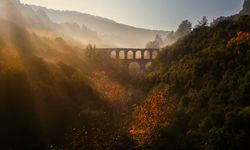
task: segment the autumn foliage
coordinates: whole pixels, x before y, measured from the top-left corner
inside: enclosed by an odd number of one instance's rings
[[[107,74],[104,71],[94,72],[91,80],[92,82],[94,87],[97,91],[101,95],[103,99],[107,100],[109,102],[123,103],[123,104],[127,103],[130,100],[131,94],[132,93],[119,83],[109,78]]]
[[[240,54],[245,47],[246,46],[250,46],[250,32],[238,32],[235,37],[233,37],[229,40],[227,44],[227,48],[232,48],[236,50],[237,50],[238,54],[239,52]]]
[[[129,132],[131,136],[138,144],[138,146],[143,146],[144,144],[148,144],[154,139],[158,137],[158,132],[157,132],[160,128],[167,127],[172,121],[171,115],[174,111],[176,107],[175,103],[170,101],[167,97],[169,88],[165,86],[165,88],[159,90],[155,90],[151,92],[144,102],[140,105],[135,107],[134,111],[133,118],[134,121],[131,129]]]

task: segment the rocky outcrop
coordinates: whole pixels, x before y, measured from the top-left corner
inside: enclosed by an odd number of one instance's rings
[[[250,15],[250,0],[245,0],[242,11],[241,10],[240,15]]]

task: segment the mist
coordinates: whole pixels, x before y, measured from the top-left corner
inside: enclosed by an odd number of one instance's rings
[[[210,25],[206,16],[200,18],[197,24],[193,24],[187,19],[181,21],[176,31],[151,30],[133,27],[117,23],[111,20],[77,12],[67,11],[59,11],[37,6],[25,5],[15,0],[0,0],[0,7],[0,130],[0,149],[24,150],[56,150],[67,149],[80,150],[84,149],[95,150],[126,149],[130,150],[155,149],[243,149],[249,147],[249,124],[250,112],[249,91],[250,75],[249,71],[250,29],[250,2],[246,0],[242,11],[232,16],[216,18]]]

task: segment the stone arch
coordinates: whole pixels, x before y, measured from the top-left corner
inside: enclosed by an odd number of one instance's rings
[[[150,57],[151,54],[150,51],[146,50],[144,53],[144,59],[150,59],[151,55]]]
[[[135,59],[142,59],[142,53],[139,49],[138,51],[136,51],[135,55]]]
[[[132,74],[136,74],[140,72],[141,71],[141,67],[139,63],[135,62],[131,62],[131,64],[130,62],[128,67],[129,69],[129,73]]]
[[[119,52],[119,59],[125,59],[125,52],[123,50]]]
[[[152,53],[152,59],[156,59],[158,54],[158,51],[154,50]]]
[[[117,53],[116,51],[111,51],[110,56],[112,59],[116,59]]]
[[[134,56],[133,51],[128,51],[127,54],[127,59],[133,59],[133,54]]]

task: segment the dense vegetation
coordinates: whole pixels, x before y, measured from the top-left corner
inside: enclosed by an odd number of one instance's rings
[[[71,46],[60,37],[54,38],[41,37],[33,33],[28,32],[26,29],[11,22],[0,20],[0,99],[1,103],[0,116],[1,123],[0,127],[1,149],[60,149],[64,148],[81,149],[94,149],[106,147],[115,143],[117,138],[124,132],[126,124],[119,123],[128,116],[120,116],[128,104],[127,99],[130,99],[131,92],[120,83],[126,75],[120,68],[119,63],[113,63],[108,59],[105,60],[100,56],[89,57],[89,50],[81,50],[80,48]],[[111,79],[118,76],[120,80]],[[100,61],[95,61],[97,57]],[[103,65],[102,60],[107,65]]]
[[[0,149],[26,150],[41,149],[67,149],[71,150],[94,149],[210,149],[249,149],[250,127],[250,16],[236,16],[218,21],[211,26],[207,25],[205,16],[192,31],[192,26],[187,20],[182,22],[173,38],[182,37],[175,43],[162,49],[149,71],[139,76],[131,76],[123,63],[105,56],[92,45],[88,45],[86,49],[82,49],[81,45],[73,46],[61,37],[49,34],[45,37],[30,29],[25,24],[17,24],[24,21],[20,18],[17,23],[7,19],[0,19],[0,121]],[[152,45],[161,43],[160,37],[156,37]],[[13,9],[12,15],[18,16],[18,12]]]
[[[225,20],[212,27],[204,25],[198,26],[189,34],[171,46],[164,48],[153,65],[152,70],[145,78],[145,83],[149,83],[144,90],[153,89],[169,89],[162,95],[168,101],[168,105],[175,104],[177,107],[167,114],[162,113],[160,119],[171,117],[165,121],[165,125],[156,129],[152,134],[158,134],[156,138],[144,144],[144,148],[155,149],[161,149],[165,148],[174,149],[240,149],[249,148],[250,122],[250,97],[249,93],[250,85],[250,16],[243,16],[236,20]],[[154,121],[159,121],[156,117]]]

